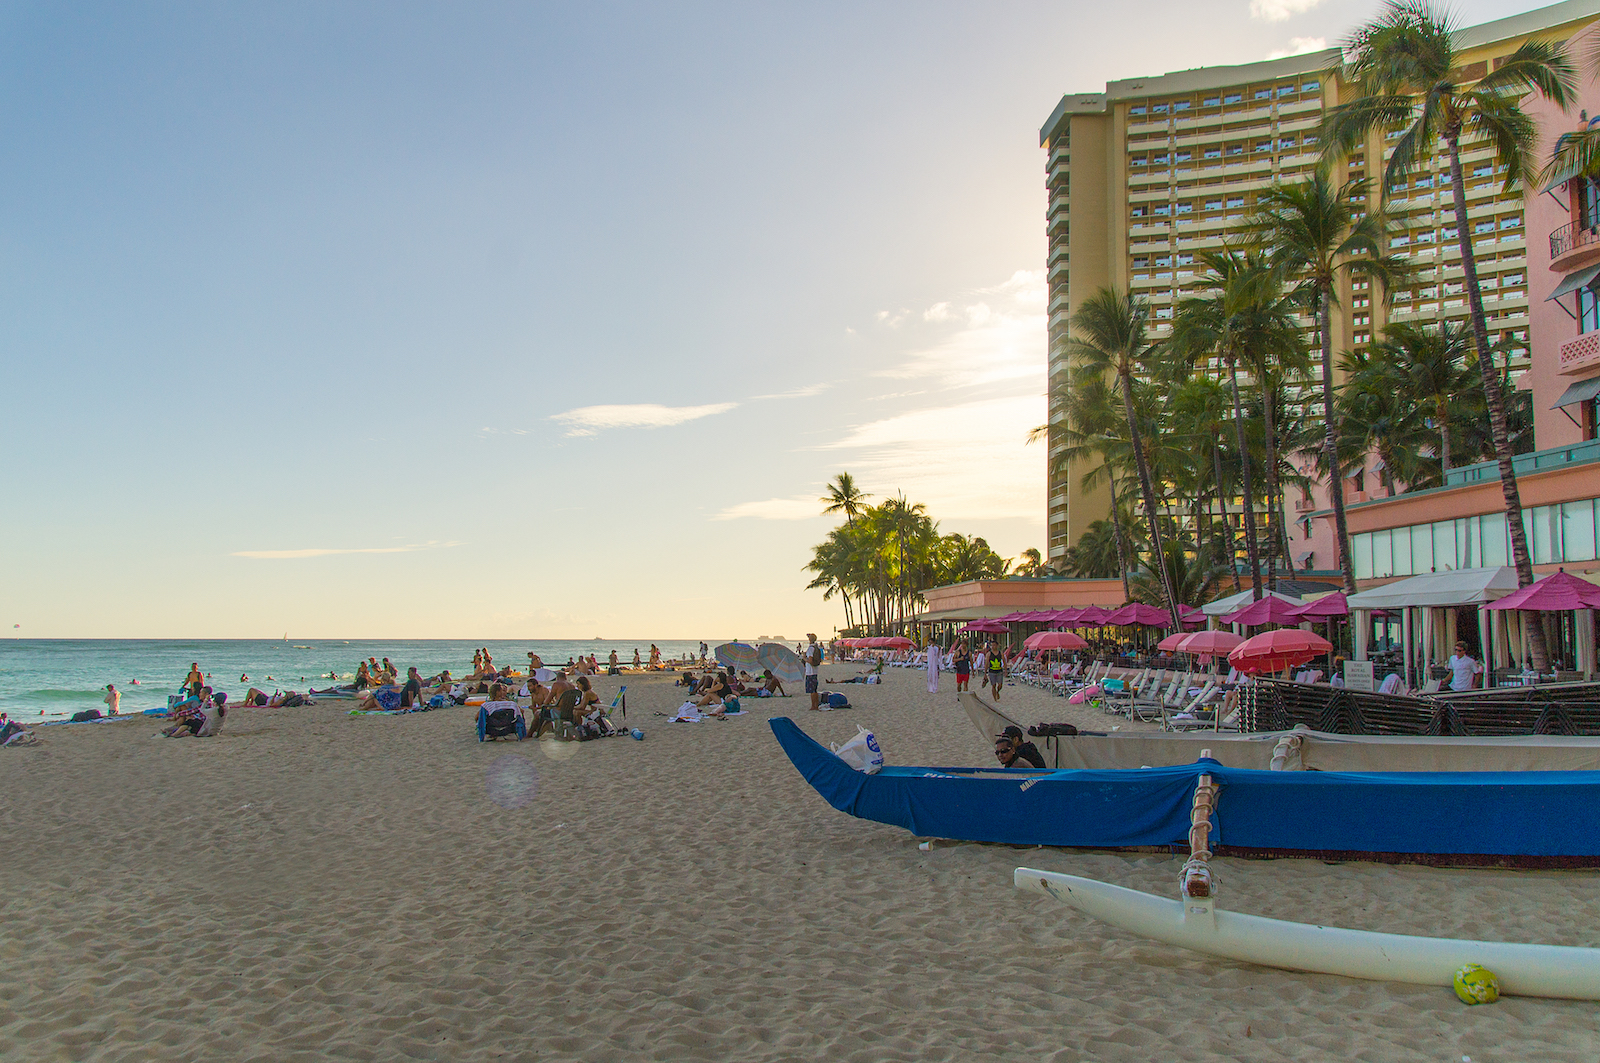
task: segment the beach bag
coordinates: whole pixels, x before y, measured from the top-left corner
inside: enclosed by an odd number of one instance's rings
[[[71,722],[76,723],[89,722],[101,718],[101,714],[99,710],[95,709],[89,709],[78,712],[71,717]]]
[[[731,697],[724,700],[723,707],[725,712],[737,713],[742,711],[739,699],[736,697]]]
[[[849,708],[850,704],[847,698],[843,693],[832,692],[826,695],[826,700],[830,708],[834,709]]]
[[[854,769],[869,774],[876,774],[884,766],[884,756],[873,733],[858,725],[858,735],[832,750],[838,757]]]

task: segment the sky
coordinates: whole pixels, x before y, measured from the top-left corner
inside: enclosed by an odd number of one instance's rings
[[[1141,6],[1082,3],[385,3],[9,4],[0,7],[0,389],[0,491],[0,623],[25,637],[724,638],[834,631],[843,610],[805,587],[810,549],[833,525],[816,501],[835,474],[849,470],[875,501],[904,491],[949,531],[982,536],[1007,558],[1044,544],[1044,453],[1025,438],[1045,418],[1044,164],[1037,132],[1063,93],[1100,91],[1108,79],[1256,60],[1335,44],[1378,4],[1306,0],[1154,0]],[[1475,0],[1453,6],[1467,25],[1526,8]]]

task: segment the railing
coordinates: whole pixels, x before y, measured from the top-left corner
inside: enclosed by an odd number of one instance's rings
[[[1549,238],[1551,257],[1553,261],[1574,250],[1592,244],[1600,243],[1600,226],[1581,226],[1576,222],[1572,222],[1552,232]]]
[[[1558,372],[1564,375],[1576,373],[1600,362],[1600,332],[1587,332],[1560,345],[1559,351]]]
[[[1512,459],[1514,474],[1520,477],[1535,472],[1573,464],[1580,464],[1600,461],[1600,438],[1569,446],[1552,448],[1516,455]],[[1449,469],[1445,475],[1447,487],[1498,479],[1499,475],[1498,461],[1491,461]]]

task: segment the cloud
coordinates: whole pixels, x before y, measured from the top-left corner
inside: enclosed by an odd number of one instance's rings
[[[767,394],[752,396],[752,399],[757,400],[812,397],[825,391],[832,387],[832,383],[818,383],[800,387],[786,392]]]
[[[257,550],[233,552],[230,556],[258,559],[296,559],[347,554],[386,554],[415,552],[424,550],[446,548],[462,545],[459,541],[442,542],[430,541],[425,543],[381,548],[312,548],[285,550]]]
[[[907,353],[899,364],[879,371],[877,375],[901,379],[916,379],[946,387],[968,387],[982,384],[1025,381],[1043,390],[1048,332],[1046,317],[1047,288],[1044,271],[1019,270],[1002,284],[973,291],[963,306],[947,302],[934,303],[923,315],[935,335],[930,344]]]
[[[1269,60],[1317,52],[1327,48],[1327,40],[1323,37],[1290,37],[1288,50],[1277,50],[1268,54]]]
[[[1025,442],[1028,432],[1047,418],[1043,393],[1000,397],[960,404],[911,411],[853,427],[844,438],[818,449],[849,452],[842,462],[873,493],[904,491],[910,499],[925,503],[936,520],[978,522],[1019,517],[1042,522],[1045,505],[1045,449]]]
[[[725,412],[736,407],[738,403],[722,403],[698,406],[674,407],[646,403],[622,405],[601,405],[578,408],[553,415],[551,419],[568,426],[567,437],[592,436],[603,430],[621,428],[656,428],[669,427]]]
[[[712,520],[758,519],[765,520],[803,520],[821,517],[821,503],[814,497],[801,498],[778,498],[740,503],[727,508],[712,516]]]
[[[1322,0],[1251,0],[1250,13],[1253,18],[1271,22],[1282,22],[1293,16],[1306,13],[1319,6]]]

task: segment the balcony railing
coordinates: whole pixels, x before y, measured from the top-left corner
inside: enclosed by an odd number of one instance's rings
[[[1576,374],[1600,363],[1600,332],[1588,332],[1561,344],[1559,349],[1558,372],[1563,375]]]
[[[1520,476],[1568,465],[1590,463],[1600,461],[1600,440],[1590,440],[1581,443],[1516,455],[1512,458],[1514,474]],[[1452,468],[1445,473],[1447,487],[1499,479],[1499,462],[1491,461]]]
[[[1549,238],[1551,257],[1553,261],[1570,252],[1589,245],[1600,243],[1600,225],[1581,226],[1576,222],[1572,222],[1552,232]]]

